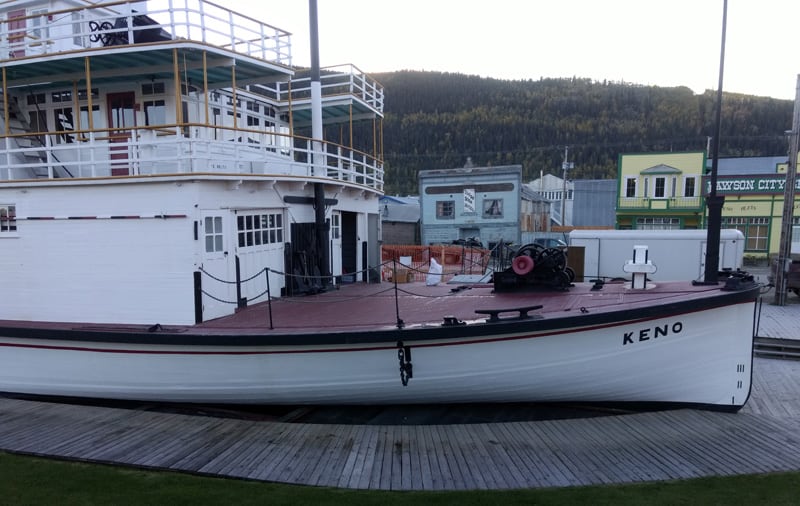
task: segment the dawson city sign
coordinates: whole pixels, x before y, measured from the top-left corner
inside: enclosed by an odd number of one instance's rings
[[[749,176],[719,177],[717,181],[716,190],[718,195],[770,194],[783,194],[785,185],[785,176],[781,175],[769,176]],[[708,195],[711,187],[709,178],[704,177],[704,194]],[[795,190],[800,190],[800,178],[795,182]]]

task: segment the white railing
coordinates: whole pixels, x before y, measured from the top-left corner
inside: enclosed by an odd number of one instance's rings
[[[322,68],[320,72],[320,84],[323,98],[338,95],[348,95],[355,96],[374,109],[383,112],[384,93],[383,86],[373,78],[352,64],[346,64]],[[299,73],[288,83],[277,83],[278,98],[282,102],[310,100],[311,90],[311,80],[306,71],[304,75]]]
[[[135,43],[154,43],[173,40],[195,41],[234,51],[255,58],[291,65],[291,40],[288,32],[205,0],[154,0],[144,1],[122,0],[96,4],[84,7],[54,11],[43,10],[30,15],[0,20],[0,61],[91,48],[125,45]]]
[[[0,140],[0,180],[82,178],[199,173],[209,174],[321,177],[367,187],[383,192],[383,162],[365,153],[332,143],[278,133],[207,126],[199,124],[186,124],[157,128],[141,128],[125,131],[125,135],[109,131],[76,131],[6,136]],[[315,157],[314,145],[322,146]]]

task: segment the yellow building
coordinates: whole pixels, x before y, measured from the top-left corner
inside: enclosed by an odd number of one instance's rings
[[[708,225],[704,199],[710,188],[710,162],[703,151],[698,152],[630,154],[620,155],[618,169],[618,193],[616,213],[616,229],[681,229],[704,228]],[[752,258],[764,258],[779,252],[787,162],[786,156],[765,157],[722,158],[718,160],[717,194],[725,197],[722,212],[722,228],[739,229],[745,236],[745,255]],[[800,218],[794,216],[793,220],[795,251],[800,251]],[[800,214],[800,178],[798,178],[793,215]]]
[[[730,169],[718,171],[717,194],[725,197],[722,212],[722,228],[737,228],[744,233],[746,241],[745,255],[753,257],[764,257],[779,253],[787,166],[786,157],[782,157],[783,163],[771,163],[771,172],[756,172],[758,165],[752,165],[750,171],[744,170],[738,174],[731,174]],[[793,234],[793,242],[800,242],[800,219],[793,217],[793,228],[797,233]],[[796,216],[800,208],[798,181],[795,186],[796,196],[794,202],[793,216]],[[707,194],[710,188],[710,178],[704,178],[703,195]]]
[[[701,180],[705,172],[706,160],[705,152],[670,153],[620,154],[618,165],[618,195],[616,213],[616,225],[618,229],[694,229],[703,227],[704,200],[701,194]]]

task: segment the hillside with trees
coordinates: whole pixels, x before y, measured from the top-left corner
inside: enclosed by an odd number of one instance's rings
[[[710,90],[698,95],[684,87],[668,88],[574,78],[519,81],[500,80],[450,73],[402,71],[372,75],[385,87],[384,151],[386,164],[385,189],[387,194],[416,194],[418,170],[462,167],[469,156],[476,166],[522,164],[525,181],[538,178],[540,171],[560,175],[564,146],[569,146],[569,158],[575,165],[568,178],[615,178],[619,153],[630,153],[705,150],[713,133],[715,92]],[[791,128],[792,101],[724,93],[720,141],[720,157],[785,155],[788,147],[785,132]]]

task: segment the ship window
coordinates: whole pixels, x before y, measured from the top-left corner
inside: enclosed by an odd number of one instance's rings
[[[46,93],[38,93],[34,94],[32,93],[27,95],[26,99],[27,101],[27,105],[31,105],[42,104],[46,103]]]
[[[100,113],[99,105],[92,105],[92,111],[91,124],[88,112],[88,106],[82,106],[80,109],[80,123],[81,129],[91,129],[102,128],[103,123],[103,119]]]
[[[455,202],[452,200],[445,201],[436,201],[436,219],[454,219],[455,215]]]
[[[331,239],[339,239],[341,236],[341,226],[340,217],[341,217],[339,213],[332,213],[331,218]]]
[[[47,14],[49,10],[45,9],[33,9],[30,14],[37,17],[30,18],[30,21],[33,28],[32,33],[33,37],[37,39],[47,39],[50,35],[49,27],[47,26],[48,22]]]
[[[40,110],[34,111],[29,111],[29,124],[32,132],[46,132],[48,128],[47,129],[47,124],[46,111]]]
[[[165,93],[165,84],[162,82],[154,82],[152,83],[146,83],[142,85],[142,95],[156,95]]]
[[[189,121],[189,115],[188,104],[186,101],[182,101],[181,104],[182,123],[185,125],[182,130],[185,137],[190,137],[190,129],[188,125]]]
[[[77,47],[88,47],[87,39],[84,33],[84,29],[83,22],[84,16],[82,12],[71,12],[73,43]]]
[[[58,134],[56,137],[56,144],[71,143],[74,141],[74,135],[68,132],[74,131],[74,127],[73,108],[58,108],[53,110],[55,129]]]
[[[88,98],[87,90],[85,89],[82,89],[78,90],[78,99],[81,100],[87,100]],[[99,98],[99,92],[98,88],[92,88],[91,91],[91,96],[93,100],[95,100]]]
[[[51,96],[52,102],[56,103],[57,102],[72,102],[72,91],[67,90],[52,92]]]
[[[212,123],[215,127],[220,126],[224,126],[223,121],[221,116],[221,112],[220,108],[212,108],[212,116],[211,114]],[[221,137],[219,128],[214,128],[214,139],[218,141]]]
[[[15,205],[0,204],[0,233],[17,232]]]
[[[253,213],[239,214],[237,217],[237,230],[238,244],[239,248],[245,248],[271,244],[283,243],[283,236],[282,215],[279,211],[275,213]]]
[[[220,216],[208,216],[204,220],[205,248],[206,252],[219,252],[223,251],[222,219]]]
[[[164,100],[157,100],[153,101],[144,101],[143,103],[145,115],[145,126],[162,125],[166,124],[166,108]]]

